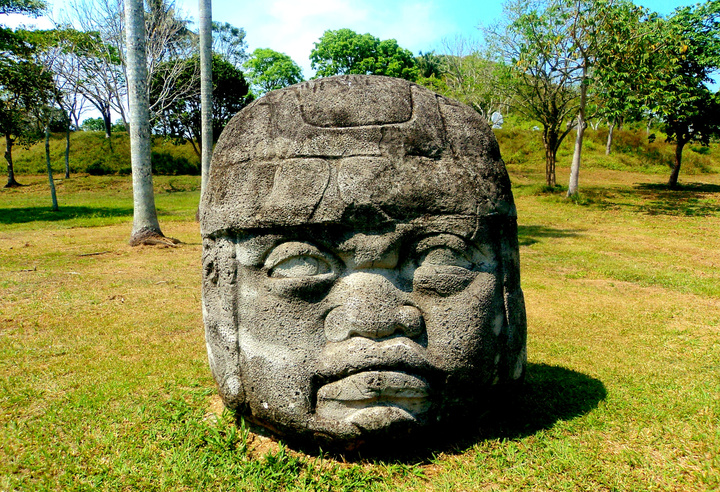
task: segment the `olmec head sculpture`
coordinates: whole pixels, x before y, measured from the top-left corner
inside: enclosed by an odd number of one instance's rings
[[[203,308],[210,365],[225,404],[252,421],[285,436],[349,446],[378,437],[405,435],[408,431],[471,415],[487,400],[489,387],[520,381],[525,369],[526,314],[520,288],[516,216],[508,177],[494,136],[485,121],[472,109],[404,80],[373,76],[342,76],[307,82],[268,94],[241,111],[225,129],[215,149],[209,183],[200,211],[203,242]]]

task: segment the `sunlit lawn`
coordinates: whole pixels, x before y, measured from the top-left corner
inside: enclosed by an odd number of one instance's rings
[[[523,285],[528,309],[530,364],[525,392],[470,427],[460,440],[396,458],[362,457],[346,464],[341,457],[307,456],[237,429],[230,415],[220,415],[206,359],[200,305],[200,239],[194,218],[198,197],[198,177],[156,177],[157,201],[164,233],[184,242],[179,248],[128,247],[132,209],[129,177],[74,177],[59,184],[60,214],[50,212],[44,177],[18,177],[27,187],[0,193],[0,490],[718,490],[720,481],[720,174],[682,176],[683,190],[671,193],[660,186],[665,176],[593,169],[580,175],[583,195],[577,203],[541,191],[541,175],[510,165],[519,213]]]

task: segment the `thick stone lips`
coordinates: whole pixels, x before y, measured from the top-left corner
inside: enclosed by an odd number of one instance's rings
[[[345,422],[359,428],[372,429],[380,422],[414,422],[431,408],[430,385],[420,374],[432,374],[432,366],[422,353],[422,347],[408,337],[396,337],[380,341],[358,337],[353,337],[345,341],[329,344],[323,351],[317,373],[328,382],[318,389],[316,413],[320,418]]]
[[[377,426],[379,422],[391,421],[396,422],[414,422],[432,406],[429,397],[430,387],[426,381],[418,376],[396,371],[363,371],[325,385],[318,390],[316,413],[322,418],[344,421],[357,427],[369,429]]]
[[[384,401],[393,402],[402,402],[406,400],[427,400],[429,387],[425,380],[417,376],[395,371],[364,371],[325,385],[318,392],[318,404],[324,401],[331,401],[344,402],[350,406],[361,405]]]

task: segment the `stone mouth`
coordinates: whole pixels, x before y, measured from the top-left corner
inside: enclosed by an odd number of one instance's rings
[[[318,399],[326,400],[341,401],[349,403],[358,402],[372,402],[414,399],[426,399],[429,394],[429,385],[425,379],[418,376],[396,371],[387,371],[374,370],[359,372],[339,380],[324,385],[318,392]]]
[[[397,421],[414,421],[431,407],[430,384],[422,377],[402,372],[387,370],[370,370],[356,373],[323,386],[318,390],[316,413],[323,418],[344,421],[365,427],[382,427]]]

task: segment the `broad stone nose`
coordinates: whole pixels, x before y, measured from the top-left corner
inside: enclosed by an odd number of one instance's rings
[[[424,327],[423,317],[419,309],[405,301],[406,294],[395,286],[387,277],[378,273],[356,272],[342,279],[337,283],[332,293],[334,299],[339,305],[328,314],[325,321],[325,331],[329,342],[339,342],[355,336],[378,339],[394,336],[416,337],[422,334]]]

